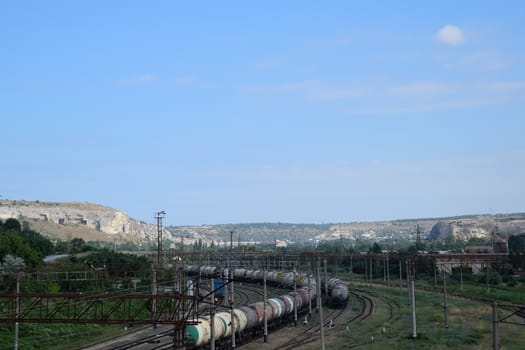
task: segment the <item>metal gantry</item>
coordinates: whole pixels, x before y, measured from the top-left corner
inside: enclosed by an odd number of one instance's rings
[[[174,327],[173,349],[183,349],[185,345],[185,330],[187,325],[197,324],[197,312],[199,304],[203,301],[200,295],[198,283],[185,277],[181,261],[170,264],[159,265],[154,264],[148,274],[142,275],[145,280],[151,279],[151,293],[145,293],[71,293],[21,293],[18,287],[20,278],[17,278],[17,293],[0,293],[0,323],[65,323],[88,324],[135,324],[170,325]],[[29,274],[24,276],[25,283],[37,280],[44,282],[55,281],[60,277],[65,281],[83,281],[108,277],[95,274],[84,274],[79,272],[63,274]],[[132,280],[141,281],[133,278],[137,273],[131,273],[127,276]],[[18,343],[15,333],[15,344]]]
[[[26,322],[37,323],[81,323],[118,324],[190,324],[196,321],[192,319],[196,313],[198,300],[194,297],[176,293],[155,295],[149,294],[90,294],[68,293],[51,294],[29,293],[1,293],[0,300],[4,301],[7,311],[0,314],[0,323]],[[179,319],[179,310],[184,307],[187,311],[183,317]],[[152,311],[152,304],[156,302],[156,310]],[[19,313],[16,306],[18,300],[19,306]]]

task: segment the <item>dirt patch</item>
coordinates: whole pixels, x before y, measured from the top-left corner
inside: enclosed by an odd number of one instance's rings
[[[56,239],[64,241],[68,241],[74,238],[81,238],[85,241],[97,241],[112,242],[115,238],[118,243],[126,241],[119,236],[121,235],[111,235],[80,225],[60,225],[53,222],[27,218],[23,218],[24,224],[28,224],[29,228],[30,229],[40,233],[50,239]]]

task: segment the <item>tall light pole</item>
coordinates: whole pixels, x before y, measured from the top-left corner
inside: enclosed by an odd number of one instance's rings
[[[268,343],[268,326],[267,324],[268,316],[266,313],[267,293],[267,284],[266,286],[267,278],[267,263],[265,260],[265,264],[263,272],[263,281],[264,285],[263,296],[263,311],[264,327],[264,331],[263,335],[264,343]]]
[[[14,346],[14,350],[18,350],[19,348],[19,324],[18,319],[20,316],[20,301],[19,297],[20,293],[20,280],[23,274],[23,273],[19,271],[16,275],[16,298],[15,309],[17,321],[15,323],[15,335]]]
[[[155,217],[157,224],[157,262],[160,266],[162,258],[162,233],[163,229],[162,224],[162,220],[165,216],[166,215],[165,211],[161,211],[156,213],[155,212]]]

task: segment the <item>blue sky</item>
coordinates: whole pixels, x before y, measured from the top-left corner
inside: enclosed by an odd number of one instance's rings
[[[0,6],[0,94],[2,167],[0,173],[0,194],[3,198],[49,201],[90,201],[123,210],[133,217],[152,223],[154,212],[165,209],[167,225],[256,222],[342,222],[489,213],[523,212],[525,193],[525,87],[524,2],[520,1],[380,1],[266,1],[262,2],[170,1],[137,2],[127,1],[1,1]]]

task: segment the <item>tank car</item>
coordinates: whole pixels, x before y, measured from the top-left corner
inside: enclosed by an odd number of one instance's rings
[[[268,299],[265,304],[263,301],[233,309],[234,319],[232,323],[231,312],[217,312],[214,317],[214,340],[228,339],[234,333],[239,338],[260,332],[266,314],[267,321],[271,324],[281,324],[290,318],[295,309],[299,311],[305,311],[310,301],[314,301],[317,293],[315,275],[295,273],[296,291],[277,297]],[[211,320],[210,315],[199,317],[199,324],[187,326],[186,333],[187,346],[198,348],[205,347],[211,340]],[[330,303],[335,306],[346,305],[348,298],[348,287],[343,281],[333,278],[322,279],[322,284],[327,283],[330,294]],[[294,272],[283,272],[267,271],[267,282],[294,288]],[[216,288],[220,286],[220,282],[225,283],[222,279],[216,277],[220,272],[220,268],[189,265],[184,268],[189,273],[196,274],[214,278]],[[264,270],[234,269],[233,274],[235,279],[259,283],[263,280]]]

